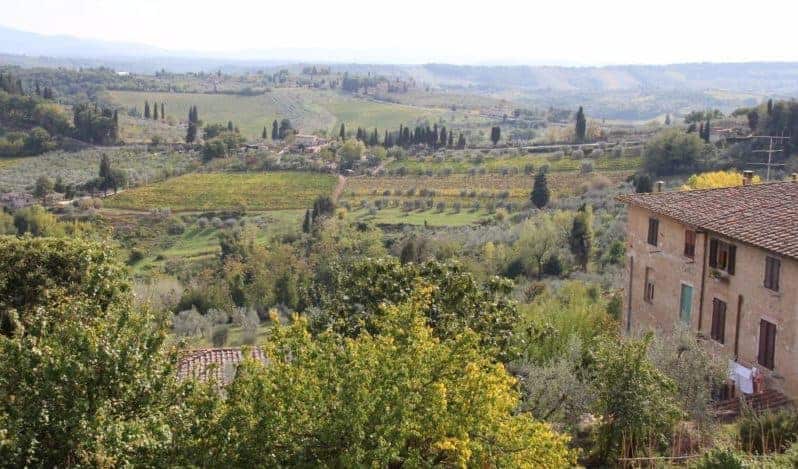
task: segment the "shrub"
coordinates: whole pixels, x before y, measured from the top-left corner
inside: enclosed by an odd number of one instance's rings
[[[695,465],[691,466],[695,469],[742,469],[748,466],[743,464],[743,462],[739,455],[734,452],[730,449],[725,449],[715,448],[705,454]]]
[[[144,256],[144,255],[140,250],[136,249],[132,249],[130,253],[127,261],[128,265],[133,265],[143,260]]]
[[[441,213],[445,211],[446,207],[446,203],[442,201],[441,201],[436,204],[436,208],[439,213]]]
[[[229,332],[229,327],[225,325],[221,325],[214,328],[211,339],[214,347],[224,347],[227,343]]]
[[[748,414],[738,421],[740,444],[745,451],[760,454],[764,454],[775,451],[781,452],[787,449],[790,445],[798,440],[798,414],[787,411],[768,412],[757,414]]]
[[[543,265],[542,270],[543,274],[553,276],[558,276],[562,275],[563,271],[563,267],[562,262],[557,254],[549,257]]]
[[[185,233],[185,224],[181,221],[177,219],[172,219],[167,228],[168,234],[173,235],[179,235]]]

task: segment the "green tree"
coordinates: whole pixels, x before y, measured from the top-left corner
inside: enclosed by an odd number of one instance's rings
[[[261,139],[265,140],[268,139],[268,134],[267,129],[264,125],[261,136]]]
[[[276,141],[280,139],[279,128],[279,126],[277,120],[274,120],[272,125],[272,129],[271,136],[273,141]]]
[[[490,138],[494,146],[497,144],[501,137],[501,128],[498,126],[493,126],[491,129],[491,133]]]
[[[157,103],[154,103],[153,106],[153,120],[159,120],[159,108]]]
[[[349,139],[338,149],[338,155],[341,161],[341,167],[344,169],[354,168],[362,158],[365,148],[364,144],[360,141],[356,139]]]
[[[478,333],[485,350],[503,358],[512,355],[510,348],[512,331],[519,317],[515,303],[508,296],[511,289],[509,281],[494,277],[484,283],[477,281],[474,276],[456,264],[446,264],[434,261],[403,264],[396,258],[359,260],[339,264],[332,275],[332,286],[318,286],[318,290],[324,290],[322,304],[323,313],[314,318],[312,325],[314,330],[321,331],[330,328],[347,336],[357,336],[363,331],[374,332],[373,326],[380,311],[379,304],[384,303],[400,304],[408,299],[411,291],[418,285],[429,285],[432,289],[429,306],[425,313],[437,336],[449,339],[469,328]]]
[[[41,199],[43,205],[46,205],[47,196],[53,192],[54,187],[53,180],[44,175],[37,177],[34,190],[33,195]]]
[[[640,174],[635,176],[633,181],[636,193],[650,193],[653,189],[653,185],[652,180],[650,176],[646,174]]]
[[[466,141],[464,136],[462,132],[459,135],[457,144],[457,148],[462,149],[464,149],[466,145]]]
[[[536,207],[540,209],[544,208],[548,204],[550,197],[550,191],[547,184],[547,180],[546,171],[541,170],[535,175],[533,187],[531,194],[531,200]]]
[[[41,206],[35,205],[15,211],[13,221],[18,234],[29,234],[36,237],[53,236],[59,236],[63,234],[63,230],[56,217]]]
[[[166,317],[145,310],[133,311],[130,284],[109,246],[68,239],[0,237],[0,311],[4,319],[0,347],[0,460],[12,467],[39,466],[44,467],[142,465],[158,465],[156,455],[165,454],[171,435],[169,427],[177,422],[172,413],[181,406],[175,383],[174,355],[168,356],[162,347],[167,336]]]
[[[345,127],[344,123],[341,123],[339,134],[339,137],[342,141],[346,139],[346,134]]]
[[[584,107],[580,106],[576,114],[575,125],[575,134],[577,142],[584,142],[586,138],[587,123],[583,108]]]
[[[566,467],[575,462],[565,437],[525,414],[514,412],[519,401],[514,379],[479,351],[477,335],[467,330],[445,343],[437,340],[424,315],[428,307],[428,288],[400,304],[382,306],[373,325],[375,332],[348,339],[330,332],[311,337],[302,318],[290,326],[275,325],[261,349],[269,363],[268,367],[251,359],[240,366],[236,380],[226,389],[227,399],[207,433],[211,443],[188,452],[197,466],[216,459],[232,466],[284,467],[299,466],[359,467],[369,465],[384,467],[472,466],[477,467]]]
[[[144,118],[149,119],[151,116],[150,107],[148,101],[145,101],[144,112]]]
[[[41,127],[35,127],[29,132],[25,138],[23,146],[23,152],[28,155],[37,155],[53,149],[55,146],[48,131]]]
[[[569,244],[571,252],[584,272],[587,272],[588,266],[593,248],[593,211],[591,206],[587,205],[583,205],[578,211],[573,221],[569,239]]]
[[[700,155],[705,145],[701,138],[693,133],[685,133],[676,127],[660,132],[647,143],[643,153],[643,165],[646,172],[658,175],[668,175],[694,172]]]
[[[166,119],[165,109],[165,105],[162,101],[161,106],[161,119]]]
[[[534,221],[530,220],[525,223],[515,247],[519,257],[524,263],[530,262],[534,265],[538,280],[542,279],[545,263],[557,253],[563,240],[561,235],[554,223],[550,215],[544,214]]]
[[[759,120],[759,114],[756,110],[752,110],[747,113],[747,118],[749,127],[752,133],[757,131]]]
[[[649,455],[648,450],[669,439],[673,426],[683,415],[676,399],[677,386],[673,380],[655,368],[647,355],[653,336],[650,332],[643,340],[609,337],[600,341],[594,354],[596,395],[595,412],[602,419],[596,434],[596,453],[603,461],[614,462],[619,457],[634,457],[640,455]]]

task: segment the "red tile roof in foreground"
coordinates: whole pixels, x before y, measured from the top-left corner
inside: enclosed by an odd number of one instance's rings
[[[669,217],[685,224],[709,231],[786,256],[798,259],[798,182],[777,182],[717,189],[623,195],[618,197],[619,201],[642,207],[655,213]]]
[[[194,378],[204,382],[214,378],[217,383],[224,385],[230,384],[235,375],[236,366],[243,361],[243,351],[239,348],[209,348],[189,351],[180,361],[178,365],[178,379]],[[253,358],[265,363],[266,359],[261,350],[256,347],[251,347],[249,352]]]

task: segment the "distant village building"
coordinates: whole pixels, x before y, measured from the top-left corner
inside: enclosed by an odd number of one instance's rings
[[[0,193],[0,207],[13,211],[35,204],[38,201],[30,194],[22,192],[8,192],[4,193]]]
[[[798,396],[798,181],[752,185],[749,173],[744,186],[718,189],[626,195],[618,198],[629,205],[627,274],[623,323],[627,333],[643,327],[667,331],[679,321],[706,339],[708,347],[730,360],[730,375],[739,393],[749,394],[767,389],[781,392],[793,398]]]
[[[238,365],[245,359],[245,353],[249,353],[249,357],[265,363],[266,359],[259,347],[252,347],[246,352],[240,348],[214,348],[193,350],[187,353],[179,362],[177,375],[179,379],[195,379],[206,382],[212,380],[219,385],[225,386],[234,380]]]
[[[302,134],[296,134],[293,138],[292,146],[294,150],[312,153],[316,153],[322,149],[328,142],[327,140],[314,135]]]

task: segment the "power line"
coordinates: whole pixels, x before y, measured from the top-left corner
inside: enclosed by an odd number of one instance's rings
[[[774,149],[773,147],[775,139],[781,142],[791,139],[782,135],[783,136],[751,136],[750,138],[769,138],[769,148],[766,150],[753,150],[753,153],[768,153],[768,159],[767,163],[747,163],[750,165],[766,166],[766,181],[770,180],[771,167],[778,166],[785,166],[785,164],[772,163],[773,154],[778,153],[783,151],[783,149]]]

